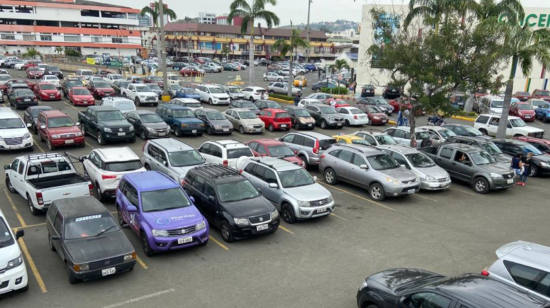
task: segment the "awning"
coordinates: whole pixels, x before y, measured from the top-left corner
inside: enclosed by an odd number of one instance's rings
[[[199,39],[201,42],[212,42],[214,41],[214,37],[208,36],[200,36]]]
[[[244,44],[248,42],[246,39],[236,38],[231,40],[233,41],[232,42],[235,44]]]
[[[175,36],[173,35],[166,35],[165,38],[167,40],[174,40],[175,38]]]

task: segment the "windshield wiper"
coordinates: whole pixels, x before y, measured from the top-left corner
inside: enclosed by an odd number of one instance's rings
[[[106,232],[111,229],[115,228],[116,226],[117,225],[112,225],[114,226],[111,226],[106,229],[101,231],[93,237],[98,237]]]

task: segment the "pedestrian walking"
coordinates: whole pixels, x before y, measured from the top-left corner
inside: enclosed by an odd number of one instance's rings
[[[531,168],[532,162],[533,153],[531,152],[529,152],[526,157],[523,158],[522,162],[524,170],[522,173],[520,177],[520,182],[522,186],[525,186],[527,179],[531,172]]]
[[[301,80],[299,80],[299,87],[301,92],[303,88],[302,89],[303,85],[303,81]]]
[[[321,77],[321,71],[319,68],[318,73],[318,78],[320,81]]]
[[[397,126],[402,126],[403,124],[403,114],[402,109],[399,109],[397,116]]]
[[[523,165],[522,159],[523,155],[521,154],[516,154],[513,158],[511,163],[511,167],[514,171],[514,172],[520,179],[517,183],[517,185],[523,186],[523,184],[521,181],[521,176],[524,170]]]
[[[409,126],[409,125],[410,110],[409,109],[405,109],[403,113],[403,125],[405,126]]]
[[[297,106],[298,106],[298,104],[300,100],[299,92],[298,94],[297,92],[294,98],[294,105]]]
[[[334,108],[336,108],[336,102],[334,98],[332,97],[330,102],[330,106]]]

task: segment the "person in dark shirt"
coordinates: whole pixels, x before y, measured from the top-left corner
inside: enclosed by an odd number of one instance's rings
[[[523,157],[522,162],[524,169],[523,173],[521,174],[520,179],[521,184],[519,185],[525,186],[527,179],[531,172],[531,167],[533,154],[534,153],[530,152],[526,155],[528,156]]]

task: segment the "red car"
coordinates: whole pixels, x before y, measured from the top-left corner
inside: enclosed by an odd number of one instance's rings
[[[509,114],[515,116],[519,117],[525,121],[526,122],[531,122],[535,121],[535,111],[530,103],[524,102],[515,102],[510,105]]]
[[[38,82],[34,87],[34,92],[37,97],[38,98],[43,101],[52,100],[61,100],[61,94],[59,90],[53,84],[45,82]]]
[[[148,76],[143,79],[144,83],[148,84],[146,83],[157,84],[162,90],[164,86],[163,80],[163,77],[157,76]]]
[[[263,121],[265,125],[270,131],[279,130],[290,130],[292,125],[290,115],[287,111],[280,109],[276,109],[268,108],[262,110],[257,116]]]
[[[367,106],[364,110],[365,112],[368,116],[370,125],[385,125],[388,121],[388,116],[382,111],[376,107],[372,106]]]
[[[394,108],[393,112],[395,113],[399,112],[399,103],[398,99],[393,99],[395,100],[388,101],[388,105],[389,104]],[[402,102],[401,105],[402,108],[409,109],[409,111],[412,107],[411,103],[408,103]]]
[[[90,93],[88,89],[84,87],[72,87],[69,91],[68,96],[69,102],[73,104],[74,106],[81,105],[87,106],[90,105],[95,105],[95,100],[94,96]]]
[[[547,90],[538,89],[534,90],[530,97],[531,98],[535,98],[542,99],[548,101],[550,101],[550,91],[548,90]]]
[[[114,90],[107,82],[99,80],[95,80],[97,81],[90,81],[88,85],[88,89],[96,99],[101,99],[104,97],[109,97],[115,94]]]
[[[37,67],[29,67],[26,71],[26,77],[30,79],[39,79],[44,75],[44,71],[41,70]]]
[[[53,110],[49,111],[44,111],[40,112],[37,123],[39,136],[41,141],[46,141],[50,151],[54,150],[57,147],[69,145],[77,145],[83,147],[85,146],[85,140],[81,130],[68,115],[58,110]]]
[[[514,138],[529,143],[538,149],[542,152],[547,154],[550,155],[550,140],[523,136],[514,137]]]
[[[183,76],[193,76],[191,77],[198,76],[202,76],[202,72],[198,69],[194,67],[185,67],[180,70],[180,74]]]
[[[295,155],[295,154],[286,144],[281,141],[274,139],[270,139],[266,138],[264,139],[257,139],[251,140],[245,143],[248,147],[249,146],[253,153],[257,157],[264,157],[264,156],[281,158],[287,161],[298,164],[298,165],[303,167],[305,166],[303,161]]]
[[[511,96],[518,99],[521,101],[527,101],[530,97],[530,96],[529,92],[519,91],[517,91]]]
[[[349,107],[350,105],[345,101],[341,99],[334,99],[335,103],[336,103],[334,107],[334,108],[345,107]],[[329,98],[322,101],[323,104],[331,106],[331,104],[330,104],[333,99]]]

